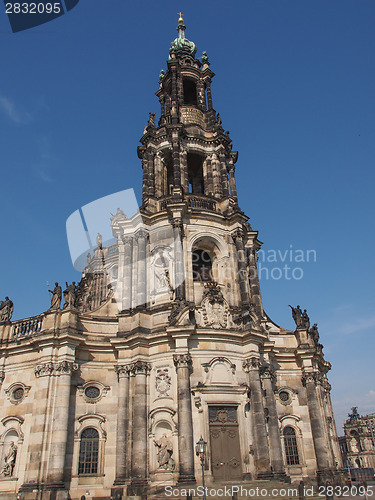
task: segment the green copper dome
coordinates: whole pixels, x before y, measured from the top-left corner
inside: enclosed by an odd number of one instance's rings
[[[181,51],[189,53],[190,55],[194,57],[196,52],[197,48],[195,43],[185,38],[185,31],[186,27],[183,19],[180,14],[180,17],[178,21],[178,25],[177,30],[179,34],[178,38],[175,39],[171,44],[170,50],[170,54],[172,53]]]

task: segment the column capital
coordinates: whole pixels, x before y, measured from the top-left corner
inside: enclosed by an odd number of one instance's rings
[[[256,357],[252,357],[245,360],[244,360],[242,365],[245,372],[254,371],[259,371],[260,367],[260,359]]]
[[[117,374],[119,379],[124,377],[128,377],[130,373],[131,369],[131,364],[122,364],[120,365],[116,365],[115,364],[114,369]]]
[[[133,237],[131,236],[122,235],[121,238],[122,243],[125,245],[131,245],[133,241]]]
[[[270,379],[271,381],[275,380],[276,377],[274,368],[270,365],[268,364],[264,364],[260,369],[260,374],[263,379]]]
[[[307,372],[303,374],[301,379],[302,381],[303,386],[307,386],[309,384],[314,384],[315,386],[319,383],[320,383],[321,378],[321,374],[317,372]]]
[[[176,368],[183,367],[190,367],[192,364],[192,358],[189,352],[185,354],[174,354],[173,356],[173,360],[176,367]]]
[[[142,228],[138,230],[135,235],[135,239],[138,241],[140,239],[146,239],[148,236],[148,231]]]
[[[143,360],[139,360],[134,362],[129,365],[129,372],[133,374],[133,375],[142,374],[147,375],[149,371],[150,373],[151,368],[151,364],[149,362],[141,361]]]
[[[57,362],[48,362],[36,365],[34,368],[34,372],[36,377],[48,376],[71,375],[73,371],[78,370],[78,364],[64,360]]]

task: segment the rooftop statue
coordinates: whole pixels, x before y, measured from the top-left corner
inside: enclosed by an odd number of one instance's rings
[[[13,302],[6,295],[5,300],[6,301],[1,301],[0,304],[0,323],[10,321],[13,313]]]
[[[60,309],[61,302],[62,298],[62,290],[61,286],[59,286],[58,282],[55,282],[55,287],[53,290],[49,290],[50,293],[52,293],[51,304],[49,310],[55,310]]]

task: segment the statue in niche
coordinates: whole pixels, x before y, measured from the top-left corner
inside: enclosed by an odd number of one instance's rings
[[[158,447],[157,456],[158,464],[161,469],[173,471],[175,467],[175,463],[172,457],[173,451],[173,447],[172,443],[165,432],[159,440],[154,440],[155,447]]]
[[[168,368],[164,368],[166,369],[159,369],[157,370],[156,381],[156,389],[159,394],[158,394],[160,397],[167,396],[171,386],[171,379],[168,372]]]
[[[13,302],[6,295],[5,300],[6,301],[1,301],[0,304],[0,323],[3,322],[10,321],[13,313]]]
[[[51,306],[48,310],[55,310],[60,309],[61,302],[62,298],[62,290],[61,286],[59,286],[58,282],[55,282],[55,286],[53,290],[49,290],[52,294],[51,302]]]
[[[13,441],[10,442],[10,447],[7,453],[4,458],[4,465],[0,473],[1,474],[5,476],[12,476],[16,460],[17,452],[17,447]]]

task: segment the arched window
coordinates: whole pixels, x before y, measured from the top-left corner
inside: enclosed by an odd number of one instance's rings
[[[93,428],[86,428],[81,435],[80,445],[79,460],[78,474],[97,474],[98,470],[99,438],[99,434],[97,430]]]
[[[184,104],[187,105],[192,105],[196,106],[197,104],[197,96],[196,85],[194,81],[190,79],[184,79],[183,82]]]
[[[295,431],[291,426],[286,426],[283,431],[285,451],[286,457],[287,465],[296,465],[300,464],[298,451],[297,440]]]
[[[197,249],[192,252],[193,276],[193,281],[213,281],[212,270],[212,262],[210,256],[205,250]]]

